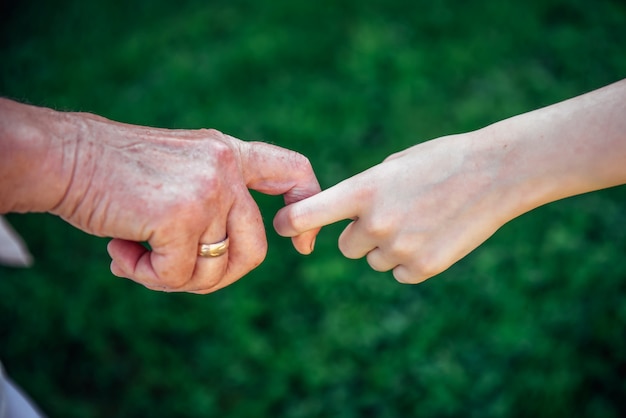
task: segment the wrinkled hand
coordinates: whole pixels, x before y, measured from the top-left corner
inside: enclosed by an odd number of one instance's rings
[[[53,211],[75,226],[89,233],[114,238],[108,246],[113,274],[131,279],[155,290],[209,293],[232,283],[260,264],[266,255],[267,245],[261,214],[247,188],[254,189],[267,194],[284,194],[286,205],[319,192],[319,186],[308,160],[300,154],[264,143],[244,142],[214,130],[171,130],[142,127],[118,123],[90,114],[77,113],[71,116],[80,120],[81,134],[74,151],[75,163],[71,181],[64,198]],[[228,235],[230,242],[228,253],[218,257],[206,258],[197,256],[198,243],[213,243],[223,240]],[[293,244],[300,253],[311,253],[317,230],[294,235]],[[151,248],[147,249],[140,242],[147,242]]]
[[[383,162],[314,196],[281,209],[274,220],[274,225],[278,233],[284,236],[294,236],[345,219],[352,219],[339,238],[339,248],[347,258],[366,258],[371,267],[378,271],[392,270],[395,278],[402,283],[418,283],[443,271],[482,243],[509,219],[494,179],[499,167],[493,164],[496,159],[479,158],[481,154],[475,151],[470,135],[441,138],[418,145],[389,157]]]

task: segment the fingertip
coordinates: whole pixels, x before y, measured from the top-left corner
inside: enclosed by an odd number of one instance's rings
[[[299,253],[303,255],[307,255],[311,254],[314,250],[316,239],[316,237],[320,230],[318,227],[317,229],[306,232],[296,236],[292,237],[292,242],[295,248]]]
[[[282,208],[277,212],[273,220],[273,225],[275,230],[280,236],[287,237],[291,237],[298,234],[291,226],[288,220],[291,216],[291,205]]]

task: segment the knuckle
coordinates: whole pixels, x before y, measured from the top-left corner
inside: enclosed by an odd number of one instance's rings
[[[417,255],[415,250],[411,243],[405,243],[401,240],[395,240],[391,245],[389,252],[395,259],[400,261],[401,263],[405,263],[413,261]]]
[[[371,237],[375,239],[382,239],[390,235],[392,231],[394,226],[393,222],[389,216],[385,216],[373,215],[360,220],[362,223],[362,227],[367,236]]]
[[[199,131],[204,135],[210,137],[215,137],[220,138],[224,137],[224,134],[220,131],[216,129],[210,128],[204,128]]]
[[[299,153],[295,152],[293,152],[293,157],[295,165],[302,171],[306,173],[309,173],[313,171],[313,168],[309,158]]]
[[[354,201],[361,202],[367,202],[371,204],[374,200],[376,196],[376,192],[374,187],[371,187],[371,183],[359,178],[354,184],[354,188],[351,190],[351,194]]]
[[[386,162],[388,162],[398,158],[401,156],[401,152],[398,152],[391,154],[386,157],[383,161],[383,163]]]
[[[221,163],[229,163],[235,161],[235,152],[233,148],[228,143],[224,141],[217,140],[212,142],[212,149],[211,151],[215,159]]]
[[[221,165],[235,160],[235,146],[228,136],[217,130],[213,129],[200,129],[198,134],[204,141],[196,144],[202,154],[208,156],[210,161],[217,161]]]
[[[433,256],[426,255],[418,258],[413,261],[412,270],[416,272],[420,276],[425,278],[429,278],[434,276],[440,273],[445,269],[442,265],[438,258]]]

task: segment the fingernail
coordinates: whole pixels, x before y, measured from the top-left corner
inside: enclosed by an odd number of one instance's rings
[[[312,239],[310,250],[311,254],[313,252],[315,247],[316,237]]]

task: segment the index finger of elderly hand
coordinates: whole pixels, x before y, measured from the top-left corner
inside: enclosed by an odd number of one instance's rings
[[[246,184],[249,188],[271,195],[284,194],[284,203],[288,205],[319,193],[321,189],[308,158],[296,152],[269,144],[260,142],[250,142],[242,144],[242,169]],[[296,250],[303,254],[308,254],[312,252],[315,238],[320,229],[318,228],[294,237],[292,241]]]
[[[283,194],[285,198],[285,203],[289,204],[319,193],[321,189],[308,159],[297,152],[261,142],[243,143],[242,160],[242,169],[247,187],[266,194],[276,195]]]
[[[320,193],[282,208],[274,218],[274,227],[279,235],[293,237],[338,221],[358,217],[359,211],[359,203],[355,196],[355,192],[352,180],[348,179]]]
[[[292,237],[292,242],[294,247],[298,252],[302,254],[307,255],[313,252],[314,248],[315,239],[321,228],[317,228]]]

